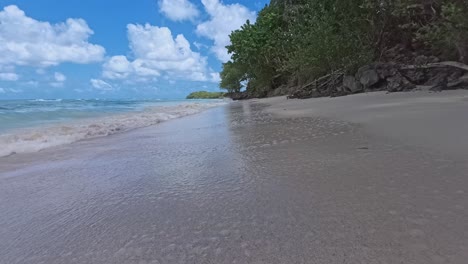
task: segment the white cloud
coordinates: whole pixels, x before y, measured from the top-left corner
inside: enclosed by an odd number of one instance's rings
[[[15,89],[11,88],[8,90],[13,93],[21,93],[24,91],[20,89]]]
[[[54,80],[56,80],[48,83],[53,87],[59,88],[64,86],[64,82],[66,81],[67,77],[63,74],[59,72],[55,72],[54,75]]]
[[[220,82],[221,80],[220,74],[218,73],[211,73],[211,80],[214,82]]]
[[[125,56],[114,56],[104,63],[103,68],[104,68],[103,75],[105,78],[112,79],[122,79],[127,78],[129,74],[133,71],[133,68],[131,64]]]
[[[58,82],[63,82],[67,80],[65,79],[67,79],[65,75],[59,72],[55,72],[54,77],[57,83]]]
[[[129,24],[127,27],[128,31],[129,45],[134,59],[130,60],[126,57],[121,55],[112,57],[105,62],[103,66],[103,77],[107,79],[125,79],[132,78],[132,80],[146,81],[151,80],[162,75],[167,78],[177,78],[195,81],[212,81],[212,72],[207,65],[207,59],[196,52],[192,51],[189,43],[183,35],[178,35],[174,38],[169,28],[153,26],[148,24],[144,25],[139,25]]]
[[[187,0],[158,0],[160,12],[173,21],[177,21],[192,20],[199,16],[199,12],[194,4]]]
[[[96,89],[104,91],[108,91],[113,90],[113,86],[108,83],[102,80],[98,79],[91,79],[90,81],[92,86]]]
[[[0,73],[0,80],[5,81],[17,81],[19,78],[19,76],[15,73]]]
[[[5,89],[1,88],[0,89],[0,93],[6,93]]]
[[[88,26],[85,20],[81,19],[68,19],[63,23],[53,24],[36,20],[27,16],[21,9],[14,5],[4,7],[0,14],[0,55],[0,64],[9,65],[19,65],[44,67],[56,65],[64,62],[68,62],[84,64],[101,61],[105,53],[105,49],[101,46],[89,43],[88,39],[94,33]]]
[[[196,42],[193,42],[194,45],[198,50],[207,49],[210,47],[206,45],[202,43],[201,43],[194,41]]]
[[[204,6],[206,11],[210,16],[211,19],[198,25],[196,30],[198,34],[214,41],[214,45],[212,50],[220,61],[225,62],[230,61],[230,56],[227,52],[226,48],[224,48],[230,44],[229,34],[233,31],[240,28],[247,20],[254,22],[256,18],[256,13],[250,10],[244,6],[239,4],[235,4],[225,5],[218,0],[201,0]]]

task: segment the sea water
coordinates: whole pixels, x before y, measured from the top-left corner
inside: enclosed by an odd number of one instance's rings
[[[181,100],[68,100],[55,99],[51,100],[36,99],[32,100],[0,100],[0,157],[18,153],[35,152],[46,148],[74,142],[79,140],[108,135],[137,128],[149,126],[168,120],[198,113],[208,108],[226,103],[221,100],[199,100],[195,101]]]

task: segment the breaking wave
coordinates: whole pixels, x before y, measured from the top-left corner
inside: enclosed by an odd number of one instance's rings
[[[212,103],[194,103],[171,106],[161,106],[148,108],[142,111],[136,112],[132,112],[88,119],[84,119],[58,124],[47,126],[17,130],[6,134],[0,134],[0,157],[8,156],[14,154],[35,152],[52,147],[67,144],[81,140],[111,135],[116,133],[128,131],[137,128],[145,127],[153,125],[169,120],[199,113],[206,109],[225,104],[225,102],[214,102]]]

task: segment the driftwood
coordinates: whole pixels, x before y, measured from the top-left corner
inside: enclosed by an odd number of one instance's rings
[[[337,76],[339,77],[343,75],[343,73],[339,72],[335,72],[337,73],[333,73],[325,75],[317,79],[316,79],[309,83],[301,87],[304,89],[305,88],[311,87],[309,86],[315,85],[320,82],[324,80],[327,80],[324,84],[327,84],[333,80],[336,80],[336,78],[328,80],[326,79],[333,77],[333,76]]]
[[[441,68],[448,67],[453,67],[466,71],[468,71],[468,65],[459,62],[451,61],[445,61],[447,62],[432,63],[421,65],[405,65],[400,68],[400,69],[404,70],[419,69]]]
[[[333,74],[332,74],[328,80],[318,86],[318,88],[322,88],[330,84],[331,83],[335,82],[338,78],[342,77],[344,75],[341,73],[335,73]]]
[[[317,82],[318,82],[325,79],[329,78],[332,74],[327,74],[329,75],[326,75],[314,80],[311,82],[301,87],[304,88],[302,89],[307,88],[313,85],[317,84]]]
[[[451,89],[468,88],[468,65],[459,62],[451,61],[445,61],[443,62],[413,65],[376,63],[368,65],[369,71],[373,71],[379,76],[379,81],[372,86],[359,90],[358,92],[377,90],[386,90],[392,92],[406,91],[415,89],[420,90],[438,91]],[[342,71],[337,71],[326,75],[325,75],[303,86],[287,97],[288,99],[297,98],[305,99],[313,97],[334,96],[341,96],[357,92],[345,88],[341,78],[345,75]],[[414,70],[416,73],[411,73],[409,78],[404,70]],[[360,77],[356,76],[356,81],[362,83]]]

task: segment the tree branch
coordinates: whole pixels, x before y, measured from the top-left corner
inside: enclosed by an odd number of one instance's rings
[[[449,67],[453,67],[464,70],[464,71],[468,71],[468,65],[459,62],[453,61],[444,61],[446,62],[432,63],[431,63],[423,65],[406,65],[401,67],[400,69],[404,70],[419,69],[440,68]]]

